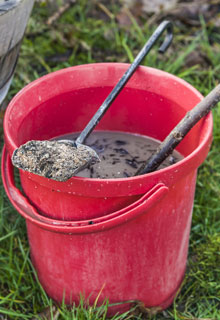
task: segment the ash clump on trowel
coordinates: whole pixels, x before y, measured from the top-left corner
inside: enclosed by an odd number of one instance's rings
[[[80,144],[75,144],[70,142],[58,141],[42,141],[32,140],[21,146],[15,150],[12,156],[12,162],[14,166],[26,171],[51,179],[58,181],[65,181],[74,176],[78,172],[85,168],[90,164],[95,162],[100,161],[98,156],[95,151],[87,146]]]

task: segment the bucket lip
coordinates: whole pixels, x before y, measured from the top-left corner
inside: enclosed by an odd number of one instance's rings
[[[179,177],[178,173],[184,166],[185,170],[187,165],[192,166],[192,162],[197,155],[198,159],[198,153],[210,142],[213,124],[212,114],[210,112],[205,118],[201,119],[206,126],[206,130],[202,129],[204,131],[202,139],[192,153],[185,157],[177,163],[170,166],[151,173],[132,177],[109,179],[73,177],[64,182],[56,181],[27,172],[24,174],[30,179],[43,186],[46,186],[55,190],[70,190],[71,185],[74,185],[75,190],[79,189],[83,190],[86,183],[87,189],[94,190],[94,187],[98,185],[102,187],[98,191],[97,197],[102,195],[102,189],[108,189],[112,184],[122,186],[124,183],[131,184],[131,190],[133,184],[137,185],[139,182],[139,189],[130,194],[139,194],[147,191],[145,186],[144,188],[144,181],[146,184],[146,177],[150,180],[154,180],[153,184],[159,182],[163,182],[163,177],[172,174]],[[113,63],[103,62],[101,63],[97,63],[74,66],[56,71],[52,72],[37,79],[32,82],[19,91],[12,100],[6,110],[3,126],[4,128],[4,132],[7,132],[7,137],[5,134],[6,147],[10,146],[12,150],[16,149],[17,147],[9,134],[9,121],[10,113],[20,96],[30,90],[31,90],[41,82],[54,77],[54,75],[62,75],[60,74],[71,72],[78,69],[81,71],[92,67],[97,68],[103,68],[103,66],[116,66],[124,70],[126,70],[130,64],[126,63]],[[197,89],[184,80],[174,75],[162,70],[144,66],[140,66],[138,70],[142,71],[146,71],[150,74],[166,77],[177,82],[195,93],[195,94],[201,101],[203,96]],[[80,194],[77,190],[75,194],[80,195]],[[148,185],[147,188],[148,189],[153,185]],[[204,161],[200,161],[199,165]],[[197,167],[198,163],[194,166]]]

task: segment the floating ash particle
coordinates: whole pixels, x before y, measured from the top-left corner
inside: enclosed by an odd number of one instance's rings
[[[116,145],[121,146],[127,144],[127,142],[125,141],[119,140],[117,140],[115,141]]]
[[[121,162],[117,160],[113,160],[112,163],[112,165],[114,165],[118,163],[119,163]]]
[[[127,164],[131,166],[131,167],[136,169],[137,167],[138,169],[138,166],[135,159],[129,160],[131,159],[125,159]]]
[[[128,151],[123,148],[114,148],[114,151],[118,152],[116,153],[125,154],[129,154]]]
[[[123,173],[124,177],[129,177],[129,175],[125,170]]]

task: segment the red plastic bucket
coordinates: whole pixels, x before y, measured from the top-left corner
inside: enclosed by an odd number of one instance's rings
[[[121,213],[115,212],[114,217],[100,222],[80,226],[77,222],[65,222],[42,217],[14,185],[12,164],[4,148],[2,159],[2,178],[7,193],[12,203],[18,211],[26,220],[32,261],[37,272],[40,282],[50,297],[59,302],[64,300],[68,304],[79,301],[80,293],[93,304],[100,292],[99,304],[108,298],[111,303],[120,303],[110,313],[126,311],[130,306],[127,301],[141,301],[146,307],[161,310],[170,305],[178,291],[183,278],[186,264],[191,220],[195,174],[189,175],[186,180],[189,184],[187,201],[175,197],[176,211],[169,210],[171,207],[166,199],[170,191],[164,184],[159,183],[132,205],[125,207]],[[176,191],[171,191],[173,197]],[[181,182],[179,188],[183,186]]]
[[[72,132],[82,130],[91,117],[128,67],[126,64],[93,64],[74,67],[54,72],[35,81],[28,85],[13,98],[6,111],[4,122],[4,130],[6,147],[11,157],[15,148],[29,140],[36,139],[42,140]],[[206,157],[210,145],[212,126],[211,115],[204,120],[200,121],[187,136],[177,149],[185,156],[184,160],[170,167],[154,173],[137,177],[118,179],[91,179],[74,177],[66,182],[57,182],[20,170],[21,181],[24,192],[33,205],[45,216],[63,220],[87,220],[107,215],[124,207],[135,201],[159,182],[163,182],[167,186],[175,189],[177,193],[183,193],[178,187],[178,182],[196,170]],[[112,105],[96,129],[113,130],[144,134],[160,140],[164,138],[190,108],[199,102],[202,96],[198,91],[184,81],[167,73],[152,68],[140,67]]]
[[[212,136],[212,118],[211,113],[196,125],[184,139],[177,149],[186,157],[176,164],[153,173],[137,177],[120,179],[97,179],[73,178],[66,182],[57,182],[21,171],[21,181],[26,197],[16,188],[13,178],[13,170],[10,157],[15,148],[30,139],[46,139],[73,131],[80,131],[127,68],[125,64],[96,64],[75,67],[59,71],[37,80],[26,87],[11,101],[4,119],[5,146],[2,159],[2,175],[4,186],[12,204],[26,220],[32,260],[42,285],[48,294],[54,299],[61,302],[64,296],[67,303],[78,301],[80,292],[90,299],[91,303],[95,300],[101,289],[100,302],[109,297],[111,303],[132,300],[141,300],[146,307],[157,307],[166,308],[172,301],[182,281],[186,264],[197,169],[206,157],[210,147]],[[164,72],[150,68],[140,67],[103,118],[99,125],[98,129],[118,130],[143,134],[162,140],[190,108],[199,102],[202,97],[198,91],[184,81]],[[117,310],[124,311],[124,305],[118,305]]]

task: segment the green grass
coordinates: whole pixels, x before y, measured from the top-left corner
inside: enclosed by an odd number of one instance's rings
[[[108,7],[112,14],[111,18],[107,16],[92,2],[79,1],[64,13],[53,26],[48,26],[44,23],[51,13],[46,5],[36,4],[28,25],[14,79],[8,96],[9,100],[23,87],[31,81],[49,72],[74,65],[103,61],[130,62],[152,32],[149,28],[146,20],[137,21],[132,17],[132,25],[128,28],[119,25],[115,17],[119,9],[118,5],[113,4]],[[219,132],[220,114],[220,109],[216,108],[213,112],[214,120],[214,136],[212,148],[206,161],[199,169],[190,241],[189,256],[186,276],[179,295],[175,300],[172,306],[159,315],[149,315],[143,310],[132,310],[122,315],[116,315],[114,319],[142,319],[140,318],[185,320],[194,319],[220,319],[220,208],[219,204],[220,194],[220,136]],[[108,300],[100,308],[95,304],[91,307],[82,297],[80,305],[69,309],[64,305],[58,307],[46,294],[38,281],[30,260],[24,219],[15,211],[9,202],[1,183],[0,191],[0,319],[43,319],[42,310],[47,319],[106,319],[106,314],[108,307]],[[187,30],[183,27],[174,27],[175,36],[173,44],[168,53],[162,56],[156,53],[155,47],[145,60],[144,64],[162,69],[174,74],[186,80],[205,95],[220,81],[220,47],[218,43],[209,44],[210,33],[214,39],[218,39],[218,34],[213,31],[211,26],[206,26],[201,17],[201,28]],[[195,65],[189,68],[185,66],[186,57],[194,50],[199,50],[209,58],[210,64],[206,66]]]

